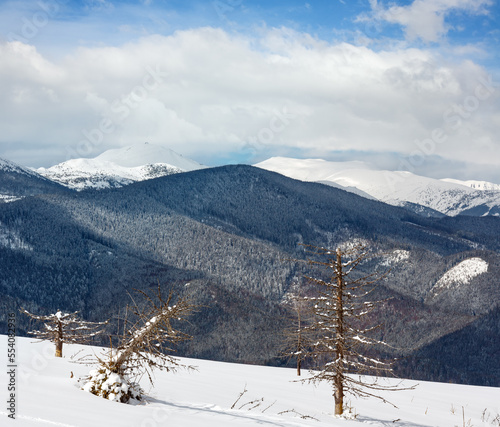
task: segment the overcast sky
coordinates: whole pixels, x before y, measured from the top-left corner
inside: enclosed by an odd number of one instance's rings
[[[276,155],[334,160],[368,160],[381,168],[409,170],[429,176],[490,180],[500,184],[500,6],[493,0],[407,0],[403,1],[351,0],[299,1],[241,0],[168,0],[118,1],[17,0],[0,2],[0,156],[32,167],[49,166],[76,157],[93,157],[110,148],[146,142],[163,145],[205,164],[254,163]]]

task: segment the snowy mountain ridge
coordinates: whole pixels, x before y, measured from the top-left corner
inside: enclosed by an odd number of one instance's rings
[[[58,184],[47,178],[41,175],[29,168],[20,165],[8,160],[0,158],[0,204],[14,202],[30,195],[59,192],[66,189]]]
[[[364,162],[331,162],[319,159],[308,159],[304,160],[281,157],[274,157],[254,165],[286,176],[304,181],[313,181],[333,185],[358,194],[366,193],[372,198],[397,206],[404,206],[407,202],[418,205],[452,216],[464,213],[469,213],[475,215],[500,215],[500,185],[478,181],[463,181],[448,179],[439,180],[418,175],[405,171],[376,170]]]
[[[117,149],[111,149],[92,159],[72,159],[48,168],[39,168],[37,172],[49,179],[73,189],[80,190],[91,188],[97,189],[118,188],[135,182],[183,172],[205,168],[193,160],[185,158],[171,150],[161,146],[145,143]]]
[[[16,173],[24,175],[31,177],[36,177],[40,178],[39,174],[28,168],[15,163],[11,161],[6,159],[0,158],[0,171],[12,173]]]

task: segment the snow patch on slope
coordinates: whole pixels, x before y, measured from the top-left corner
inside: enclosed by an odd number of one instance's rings
[[[0,203],[5,203],[14,202],[18,200],[21,200],[23,197],[8,195],[0,194]]]
[[[487,272],[489,264],[481,258],[475,257],[463,261],[446,272],[438,281],[433,288],[432,293],[435,295],[444,290],[454,288],[468,284],[476,277]]]
[[[396,249],[386,256],[384,261],[380,264],[387,266],[393,265],[408,260],[410,257],[410,252],[406,250]]]

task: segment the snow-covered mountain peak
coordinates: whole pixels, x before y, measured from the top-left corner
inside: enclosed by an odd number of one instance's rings
[[[361,161],[337,162],[333,162],[320,159],[298,159],[283,157],[273,157],[255,165],[257,167],[283,174],[283,175],[304,181],[329,181],[332,176],[339,172],[349,170],[368,170],[372,168],[366,163]]]
[[[199,169],[204,166],[175,152],[165,147],[145,142],[147,143],[137,144],[121,148],[107,150],[103,153],[95,158],[94,160],[111,162],[117,165],[127,167],[136,167],[143,166],[147,164],[155,164],[160,163],[167,164],[185,171],[191,171]]]
[[[118,188],[131,183],[173,174],[201,169],[205,167],[194,161],[184,157],[165,147],[144,143],[117,149],[108,150],[95,158],[91,159],[82,158],[78,159],[72,159],[46,169],[42,168],[37,170],[40,174],[67,187],[78,190],[90,188],[98,189],[111,188]]]
[[[441,181],[446,182],[458,184],[477,190],[486,191],[500,191],[500,184],[490,183],[492,182],[473,180],[469,180],[463,181],[455,179],[451,179],[441,179]]]
[[[419,207],[424,207],[437,214],[455,215],[465,213],[476,215],[500,215],[500,186],[494,184],[477,181],[442,180],[417,175],[407,171],[400,171],[378,170],[363,162],[332,162],[316,159],[297,159],[281,157],[275,157],[254,165],[261,168],[276,172],[295,179],[318,182],[338,187],[366,197],[374,198],[384,202],[398,206],[403,206],[419,212]]]

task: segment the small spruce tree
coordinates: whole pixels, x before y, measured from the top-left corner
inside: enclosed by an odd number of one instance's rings
[[[21,312],[33,319],[44,323],[44,329],[29,331],[28,333],[35,336],[38,339],[52,341],[55,345],[55,357],[62,357],[63,343],[82,344],[87,344],[91,342],[92,338],[104,332],[103,327],[108,324],[108,321],[102,322],[95,322],[85,321],[78,317],[78,311],[71,313],[66,313],[59,311],[53,314],[45,315],[36,315],[31,313],[26,310],[21,308]]]

